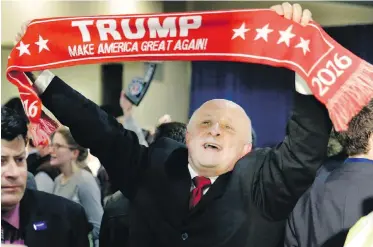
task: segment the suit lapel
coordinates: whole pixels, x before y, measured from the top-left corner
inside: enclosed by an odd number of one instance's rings
[[[194,208],[189,211],[189,217],[193,215],[200,210],[206,207],[210,203],[223,195],[226,189],[227,185],[228,182],[232,172],[228,172],[218,177],[216,181],[212,185],[206,194],[202,196],[201,200]]]
[[[21,202],[20,212],[21,224],[21,228],[25,235],[25,245],[29,247],[38,247],[47,246],[50,244],[54,234],[51,234],[51,230],[50,219],[46,218],[44,213],[40,211],[38,206],[38,202],[33,195],[31,191],[26,190],[25,194]]]
[[[169,182],[169,193],[172,195],[169,195],[168,200],[173,200],[166,204],[172,207],[172,212],[175,212],[176,219],[182,217],[188,213],[189,197],[190,192],[191,184],[192,183],[188,168],[188,154],[187,149],[179,149],[172,153],[171,157],[167,160],[166,167],[166,172],[170,181]]]

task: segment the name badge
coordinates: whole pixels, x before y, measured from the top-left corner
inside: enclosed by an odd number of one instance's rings
[[[46,222],[42,221],[41,222],[37,222],[33,224],[33,226],[34,230],[39,231],[47,229],[47,225]]]

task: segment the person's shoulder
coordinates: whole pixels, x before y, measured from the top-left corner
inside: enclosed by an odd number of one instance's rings
[[[61,178],[62,178],[62,174],[60,174],[55,178],[55,182],[60,182]]]
[[[292,224],[299,225],[305,224],[310,221],[319,221],[319,216],[311,217],[311,215],[314,215],[314,210],[317,208],[318,211],[323,212],[328,208],[323,206],[329,203],[326,199],[325,194],[325,180],[321,180],[319,181],[315,181],[301,196],[298,200],[291,213],[289,217],[293,218]]]
[[[66,227],[80,231],[86,231],[82,226],[87,224],[87,233],[90,227],[87,220],[84,208],[79,204],[63,197],[40,191],[32,190],[26,190],[25,195],[26,199],[25,206],[29,206],[33,208],[37,214],[40,214],[44,217],[51,219],[58,222],[61,226]]]
[[[121,191],[117,191],[109,197],[107,201],[107,204],[110,204],[119,200],[124,197]]]
[[[161,137],[155,141],[150,144],[147,150],[146,159],[147,164],[151,167],[163,167],[167,162],[172,160],[172,162],[184,163],[188,162],[188,150],[185,144],[176,141],[170,138],[166,137]]]
[[[27,177],[27,181],[26,186],[27,188],[36,190],[37,189],[37,185],[35,180],[35,176],[30,172],[28,172]]]
[[[87,184],[96,183],[95,176],[94,178],[93,174],[86,170],[85,169],[81,169],[79,176],[78,182],[78,186],[80,185]]]
[[[167,157],[169,156],[176,151],[181,152],[187,152],[187,148],[185,144],[176,141],[170,138],[164,137],[158,139],[150,145],[149,150],[149,154],[157,156]],[[155,159],[157,159],[156,156]]]
[[[32,197],[43,210],[48,211],[52,211],[55,213],[69,213],[72,211],[81,211],[81,205],[63,197],[51,194],[46,192],[34,190],[28,190],[27,193],[32,195]]]
[[[333,178],[333,173],[335,174],[339,172],[335,170],[329,173],[322,174],[315,178],[314,182],[308,190],[301,196],[300,200],[311,205],[323,205],[320,210],[328,209],[327,205],[337,205],[341,206],[344,205],[345,195],[345,190],[340,190],[341,186],[340,181]]]
[[[84,169],[81,169],[77,177],[75,177],[75,179],[77,186],[79,189],[80,190],[88,191],[88,190],[92,191],[99,192],[99,186],[98,188],[99,180],[93,176],[93,174],[88,171]]]
[[[249,154],[252,155],[259,156],[268,154],[272,149],[270,147],[267,147],[263,148],[256,148]]]
[[[149,146],[152,148],[156,148],[169,149],[186,148],[186,145],[170,138],[166,137],[162,137],[158,139]]]
[[[117,192],[110,196],[110,197],[106,203],[105,206],[105,211],[112,212],[109,214],[115,214],[115,212],[126,212],[127,209],[128,211],[129,205],[129,200],[119,191],[117,191]]]
[[[241,164],[236,168],[240,167],[244,167],[245,170],[247,165],[248,166],[254,168],[257,166],[262,164],[264,160],[267,156],[271,150],[271,148],[256,148],[250,152],[243,157],[243,158],[238,161],[238,164]]]
[[[330,173],[325,180],[324,187],[325,195],[326,193],[325,200],[333,200],[335,204],[341,206],[345,204],[347,198],[356,196],[361,194],[361,189],[368,187],[366,183],[368,181],[373,181],[366,174],[367,171],[357,166],[352,166],[348,163],[342,163],[331,172]]]
[[[80,176],[84,179],[89,179],[93,177],[94,177],[93,174],[88,171],[84,169],[81,169],[80,174]]]

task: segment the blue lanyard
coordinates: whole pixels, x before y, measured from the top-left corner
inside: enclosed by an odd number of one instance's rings
[[[362,163],[368,163],[373,164],[373,160],[368,159],[364,158],[347,158],[345,161],[345,163],[349,162]]]

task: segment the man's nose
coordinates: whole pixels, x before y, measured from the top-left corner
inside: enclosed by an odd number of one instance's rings
[[[214,136],[220,136],[221,134],[221,129],[219,123],[215,123],[217,124],[212,125],[210,129],[210,134]]]
[[[18,177],[20,173],[20,170],[16,163],[14,159],[11,159],[7,165],[5,165],[7,166],[2,168],[5,169],[4,174],[7,177]]]

